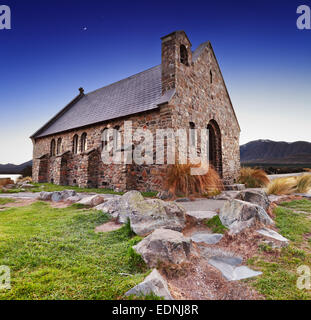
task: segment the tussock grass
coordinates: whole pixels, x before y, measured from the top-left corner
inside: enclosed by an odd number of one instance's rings
[[[289,195],[295,192],[296,184],[296,180],[293,178],[278,178],[273,180],[272,180],[267,187],[266,191],[268,195],[272,195],[270,194],[277,195]]]
[[[309,174],[305,174],[305,175],[294,177],[283,178],[279,178],[275,179],[269,183],[266,190],[267,194],[282,195],[289,195],[295,193],[308,193],[311,189],[311,175]]]
[[[310,174],[306,174],[301,176],[296,177],[296,184],[297,182],[296,191],[298,193],[307,193],[310,191],[311,187],[311,176]]]
[[[224,189],[222,181],[219,175],[214,168],[210,164],[209,168],[206,168],[206,173],[201,175],[191,175],[191,168],[199,168],[200,165],[187,164],[185,165],[181,164],[177,164],[170,167],[168,171],[167,180],[167,187],[171,193],[176,196],[181,195],[212,195],[216,194],[220,192]]]
[[[242,168],[241,169],[239,179],[238,178],[239,183],[244,184],[248,188],[258,188],[267,186],[269,183],[269,179],[267,175],[264,170],[253,168],[248,167],[244,167]]]

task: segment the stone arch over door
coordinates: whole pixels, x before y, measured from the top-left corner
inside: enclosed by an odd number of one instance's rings
[[[221,131],[217,122],[214,119],[209,122],[207,128],[209,131],[209,160],[210,164],[214,167],[219,174],[222,179],[223,175],[222,154],[222,142]]]

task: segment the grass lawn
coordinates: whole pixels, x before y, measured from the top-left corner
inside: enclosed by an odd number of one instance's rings
[[[146,275],[147,269],[131,254],[130,248],[140,240],[138,237],[132,237],[129,233],[127,227],[112,232],[101,234],[96,234],[93,228],[110,220],[108,216],[94,210],[78,209],[74,206],[63,209],[51,208],[49,204],[41,202],[37,202],[27,207],[11,208],[0,212],[0,265],[8,265],[11,269],[11,290],[0,290],[0,299],[121,299],[125,292],[143,280]],[[131,274],[134,276],[124,275],[119,273]]]
[[[0,198],[0,205],[5,205],[9,203],[13,203],[16,201],[14,199],[2,198]]]
[[[254,266],[263,272],[263,276],[248,281],[256,288],[258,292],[264,295],[267,299],[290,300],[296,300],[300,299],[311,300],[311,290],[299,290],[296,285],[298,277],[297,268],[303,264],[311,268],[311,244],[310,240],[311,232],[311,216],[301,213],[297,213],[292,210],[298,211],[302,210],[311,213],[311,202],[307,200],[299,200],[282,204],[274,210],[276,217],[276,225],[282,235],[292,241],[288,247],[281,249],[273,249],[268,246],[263,246],[258,256],[254,257],[248,261],[250,266]]]
[[[61,186],[49,183],[34,183],[35,188],[30,189],[31,192],[39,192],[43,191],[50,192],[68,190],[74,190],[77,192],[84,193],[82,192],[88,193],[92,193],[113,194],[122,195],[125,193],[121,192],[116,192],[110,189],[98,188],[81,188],[73,186]],[[143,197],[154,197],[158,194],[155,190],[154,192],[142,192]],[[17,193],[21,192],[20,189],[14,189],[5,191],[0,190],[0,193]]]

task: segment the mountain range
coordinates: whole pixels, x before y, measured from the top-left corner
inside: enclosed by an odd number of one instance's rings
[[[0,164],[0,174],[19,174],[25,169],[30,166],[32,166],[32,160],[29,161],[19,165],[11,164]]]
[[[259,163],[263,164],[267,163],[272,164],[311,164],[311,143],[303,141],[293,142],[294,143],[283,142],[279,142],[268,140],[256,140],[240,146],[241,162],[244,163]]]

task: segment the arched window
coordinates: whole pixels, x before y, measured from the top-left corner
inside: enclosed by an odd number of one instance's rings
[[[181,45],[180,48],[180,62],[183,64],[188,66],[188,53],[186,47],[183,45]]]
[[[54,138],[51,142],[50,150],[50,154],[51,156],[55,156],[55,152],[56,144],[55,146],[55,142]]]
[[[210,82],[212,85],[213,81],[213,73],[211,69],[210,71]]]
[[[78,135],[75,135],[73,138],[73,153],[76,154],[78,153]]]
[[[108,129],[106,128],[102,131],[101,140],[101,147],[103,151],[104,147],[108,144]]]
[[[85,133],[83,133],[81,137],[81,152],[83,152],[87,150],[87,134]]]
[[[57,141],[57,152],[56,150],[57,154],[58,156],[61,152],[62,139],[60,137]]]
[[[113,146],[114,150],[117,150],[118,146],[119,133],[120,127],[121,126],[116,126],[114,127],[113,138]]]

